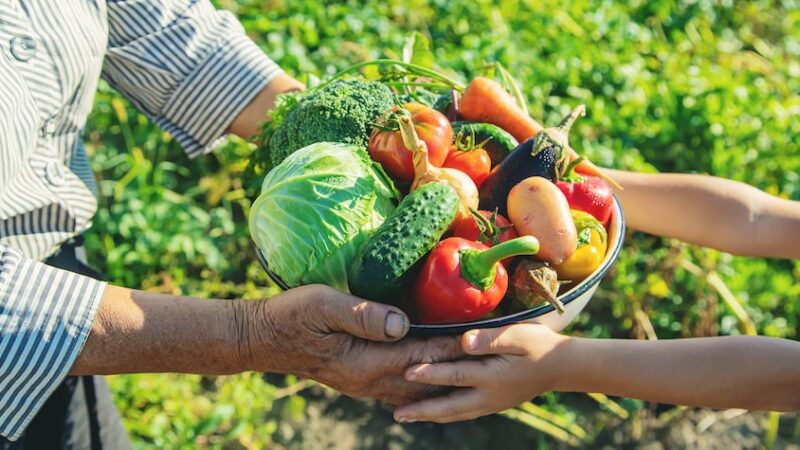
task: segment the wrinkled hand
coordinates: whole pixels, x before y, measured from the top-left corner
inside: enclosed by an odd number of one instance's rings
[[[257,310],[247,322],[242,352],[254,370],[289,373],[313,379],[352,397],[372,397],[395,404],[406,403],[441,392],[441,388],[410,382],[404,379],[404,370],[413,364],[455,360],[464,356],[457,337],[400,340],[409,330],[409,320],[402,311],[392,306],[362,300],[326,286],[311,285],[290,290],[274,298],[259,303]]]
[[[561,370],[569,368],[556,358],[558,348],[569,341],[567,337],[557,334],[544,325],[521,324],[495,329],[472,330],[461,337],[461,345],[467,354],[485,356],[479,359],[416,365],[409,368],[406,373],[406,380],[434,385],[459,387],[446,395],[427,399],[398,407],[394,414],[396,421],[403,422],[430,421],[440,423],[468,420],[494,413],[516,406],[544,392],[554,389]]]

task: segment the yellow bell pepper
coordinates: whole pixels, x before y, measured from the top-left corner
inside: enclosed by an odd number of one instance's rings
[[[607,247],[607,234],[602,224],[589,214],[582,211],[572,210],[572,216],[575,223],[579,242],[577,250],[559,265],[554,266],[559,279],[579,282],[588,276],[598,268],[606,255]]]

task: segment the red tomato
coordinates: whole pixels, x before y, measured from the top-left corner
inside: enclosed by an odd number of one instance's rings
[[[450,123],[444,115],[436,110],[418,103],[410,103],[403,106],[410,112],[414,127],[421,140],[425,142],[428,148],[429,160],[435,167],[441,167],[447,157],[453,138],[453,131]],[[368,149],[373,160],[377,161],[392,178],[398,181],[408,182],[414,179],[414,171],[412,157],[412,152],[405,147],[399,130],[389,131],[374,128],[370,137]]]
[[[461,237],[471,241],[478,241],[490,247],[495,245],[518,237],[518,234],[509,221],[504,216],[497,214],[492,223],[492,212],[484,210],[478,211],[491,223],[492,227],[483,237],[477,223],[477,219],[470,214],[467,218],[457,218],[452,229],[452,237]],[[507,258],[502,261],[504,265],[508,265],[512,262],[512,258]]]
[[[467,150],[461,150],[452,145],[450,151],[444,163],[444,167],[456,169],[466,173],[474,182],[479,189],[491,171],[491,160],[487,152],[480,147]]]
[[[475,241],[479,239],[481,233],[475,217],[469,216],[468,218],[460,219],[454,224],[452,236],[457,237],[461,237],[468,240]],[[494,225],[497,228],[506,228],[506,230],[494,236],[490,236],[488,240],[484,243],[490,246],[516,238],[518,235],[511,224],[508,219],[503,216],[498,214],[496,217]],[[489,220],[491,220],[492,212],[480,209],[480,213]]]

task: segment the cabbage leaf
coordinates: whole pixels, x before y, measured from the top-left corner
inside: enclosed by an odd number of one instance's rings
[[[347,276],[349,267],[369,238],[385,220],[398,204],[399,195],[392,182],[379,165],[373,162],[364,148],[347,144],[322,142],[299,149],[270,171],[263,181],[261,194],[252,206],[250,214],[250,230],[255,243],[263,253],[271,269],[290,287],[320,282],[349,293]]]

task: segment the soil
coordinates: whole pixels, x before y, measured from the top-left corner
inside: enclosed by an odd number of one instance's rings
[[[393,422],[390,408],[373,401],[361,401],[339,396],[319,386],[303,391],[307,406],[303,419],[282,422],[273,438],[279,449],[325,450],[478,449],[550,449],[573,448],[521,423],[497,415],[466,422],[444,425],[421,423],[402,425]],[[636,415],[634,419],[623,420],[603,411],[595,404],[578,394],[564,395],[564,401],[591,416],[580,423],[594,438],[582,444],[580,448],[601,449],[633,449],[656,450],[689,449],[708,450],[765,449],[767,413],[736,410],[676,409],[665,405],[650,405]],[[779,435],[773,448],[783,450],[800,450],[800,416],[796,414],[783,414],[781,418]],[[665,421],[663,412],[673,416]]]

